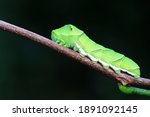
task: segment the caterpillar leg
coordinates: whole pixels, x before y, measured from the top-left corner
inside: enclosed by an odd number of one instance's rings
[[[86,55],[93,61],[91,62],[95,62],[94,63],[98,62],[98,59],[94,57],[89,54]]]
[[[85,52],[83,52],[85,51],[80,48],[79,51],[80,55],[83,56],[87,56],[87,53]]]
[[[68,45],[66,44],[64,44],[63,47],[68,48]]]
[[[121,72],[120,68],[118,68],[114,66],[110,66],[114,71],[114,72],[118,74],[121,73]]]
[[[61,42],[59,40],[55,40],[57,41],[55,42],[59,44]]]
[[[98,59],[98,61],[101,65],[102,63],[102,66],[105,68],[103,69],[108,69],[110,65],[108,63],[101,61],[103,60]]]
[[[60,43],[59,44],[63,46],[65,45],[65,44],[64,40],[60,40]]]
[[[68,48],[69,47],[68,44],[67,44],[62,40],[56,40],[56,44],[57,42],[58,44],[64,46],[62,47]]]
[[[79,51],[79,49],[75,46],[76,47],[73,47],[74,52],[75,51]]]
[[[87,56],[87,53],[78,45],[79,44],[75,42],[75,47],[73,48],[78,49],[79,52],[81,56]]]
[[[144,89],[133,87],[128,87],[121,84],[118,84],[118,86],[121,92],[122,90],[123,93],[130,94],[137,94],[141,95],[150,96],[150,90]]]

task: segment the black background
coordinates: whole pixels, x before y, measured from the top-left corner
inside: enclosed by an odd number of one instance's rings
[[[149,67],[150,65],[149,49],[150,49],[148,41],[149,37],[148,22],[149,24],[149,5],[147,2],[140,0],[136,1],[118,0],[107,1],[95,0],[44,0],[40,1],[36,0],[0,0],[0,19],[14,24],[20,26],[49,38],[50,36],[51,30],[62,26],[71,23],[83,30],[92,39],[98,43],[106,47],[111,48],[118,52],[122,53],[131,58],[139,64],[141,68],[141,75],[144,77],[150,77]],[[121,93],[113,80],[71,59],[37,43],[16,35],[2,31],[0,31],[0,99],[150,99],[149,97],[133,95],[128,95]]]

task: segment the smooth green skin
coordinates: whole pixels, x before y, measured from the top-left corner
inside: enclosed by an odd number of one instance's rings
[[[112,68],[117,74],[121,72],[125,72],[131,75],[136,78],[139,78],[140,76],[140,69],[139,67],[134,61],[127,57],[122,54],[118,53],[113,50],[100,45],[91,40],[83,31],[74,26],[70,24],[69,24],[57,29],[56,29],[52,31],[51,36],[52,40],[61,45],[68,48],[74,48],[72,49],[80,53],[80,55],[89,57],[93,62],[98,62],[102,64],[105,69]],[[119,89],[123,92],[129,94],[131,93],[142,94],[142,93],[139,93],[139,88],[130,87],[122,86],[124,85],[119,85]],[[148,90],[140,89],[140,92],[143,92],[146,96],[146,93]],[[123,87],[125,88],[122,88]]]
[[[123,85],[119,84],[118,85],[119,89],[124,93],[129,94],[137,94],[141,95],[150,96],[150,90],[143,89],[134,87],[127,87]]]

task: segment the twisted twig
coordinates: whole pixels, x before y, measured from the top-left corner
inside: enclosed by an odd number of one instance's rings
[[[150,86],[150,79],[142,78],[143,77],[136,79],[129,75],[125,73],[116,74],[112,69],[105,69],[98,63],[93,63],[92,61],[85,57],[80,56],[80,54],[70,49],[66,48],[63,47],[48,39],[42,36],[27,30],[11,24],[0,20],[0,29],[1,29],[5,31],[14,33],[21,36],[26,37],[26,38],[37,42],[59,52],[60,53],[64,54],[69,57],[92,68],[116,80],[116,81],[121,83],[125,85],[130,85],[134,84],[146,86]]]

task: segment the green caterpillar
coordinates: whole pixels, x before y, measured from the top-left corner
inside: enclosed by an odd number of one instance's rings
[[[70,24],[69,24],[57,29],[53,30],[51,34],[51,36],[52,40],[61,45],[67,48],[71,48],[75,51],[79,52],[81,56],[86,56],[94,62],[98,62],[106,69],[110,68],[109,67],[113,69],[115,73],[119,74],[121,72],[125,72],[131,75],[136,78],[139,78],[140,76],[140,68],[134,61],[127,57],[122,54],[118,53],[111,49],[105,47],[96,43],[89,38],[83,31],[74,26]],[[150,95],[150,90],[149,93],[142,93],[146,91],[144,90],[138,90],[138,88],[131,87],[127,87],[120,84],[119,85],[119,89],[123,92],[129,94],[133,93],[138,94],[146,95]],[[147,89],[146,92],[148,91]]]

